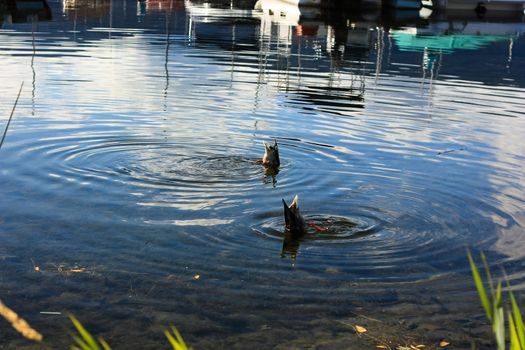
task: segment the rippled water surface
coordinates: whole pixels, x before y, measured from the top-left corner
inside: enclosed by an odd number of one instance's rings
[[[23,315],[55,348],[65,348],[69,341],[67,314],[72,313],[117,349],[156,349],[168,346],[161,331],[174,323],[194,348],[363,349],[385,342],[391,345],[414,342],[432,345],[445,338],[457,348],[470,348],[470,340],[486,345],[490,336],[470,275],[465,248],[486,252],[492,264],[504,267],[513,286],[523,290],[525,255],[525,155],[525,25],[521,14],[500,14],[480,19],[474,14],[433,14],[430,18],[408,11],[303,9],[299,22],[292,7],[275,16],[253,2],[225,4],[187,1],[50,1],[38,11],[20,13],[3,3],[0,39],[2,132],[22,82],[23,89],[0,154],[0,299]],[[289,244],[285,242],[282,198],[290,202],[296,194],[309,227],[305,236]],[[281,165],[278,171],[269,171],[256,162],[264,153],[263,141],[279,143]],[[1,348],[33,348],[4,323],[0,335]],[[366,326],[375,338],[357,337],[351,327],[354,323]]]

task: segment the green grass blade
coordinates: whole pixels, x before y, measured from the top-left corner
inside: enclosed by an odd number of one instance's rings
[[[485,271],[487,278],[487,282],[491,291],[491,294],[494,295],[494,286],[491,273],[490,270],[485,254],[482,252],[480,254]]]
[[[522,316],[518,306],[517,302],[511,289],[510,284],[507,279],[507,284],[511,301],[511,305],[513,313],[513,317],[520,346],[521,349],[525,350],[525,329]]]
[[[183,345],[183,349],[188,349],[188,348],[183,339],[180,333],[175,326],[171,326],[172,331],[175,335],[179,344],[181,344],[182,347]]]
[[[487,294],[480,275],[478,270],[470,253],[470,251],[467,251],[469,261],[472,273],[477,290],[483,307],[486,313],[489,320],[493,321],[493,308],[489,299],[488,298]]]
[[[522,348],[516,330],[515,323],[513,319],[512,314],[509,310],[508,312],[509,327],[510,335],[510,340],[509,338],[510,344],[510,350],[522,350]]]
[[[501,308],[502,306],[501,302],[502,288],[501,282],[499,282],[497,288],[495,297],[493,301],[495,307],[497,308]]]
[[[171,329],[175,337],[167,330],[164,331],[164,333],[174,350],[191,350],[191,348],[188,348],[183,339],[181,335],[178,331],[174,326],[171,326]]]
[[[165,330],[164,333],[168,340],[174,350],[184,350],[180,346],[176,339],[168,332],[170,331]]]
[[[85,342],[89,347],[87,350],[100,350],[100,348],[92,336],[73,315],[70,315],[69,317],[77,330],[82,337]]]
[[[103,339],[100,336],[98,339],[104,350],[111,350],[111,348],[107,342]]]
[[[513,299],[512,304],[513,312],[516,325],[516,329],[520,345],[521,348],[525,350],[525,328],[523,322],[523,320],[516,302]]]
[[[171,334],[166,330],[165,329],[164,333],[167,338],[169,342],[175,350],[176,348],[177,350],[178,344]]]
[[[505,344],[505,315],[503,307],[501,302],[502,292],[502,286],[500,281],[497,286],[496,293],[493,297],[494,314],[493,327],[494,333],[496,337],[496,342],[498,346],[498,350],[505,350],[506,345]]]
[[[80,338],[77,336],[73,336],[73,339],[80,348],[82,350],[91,350],[93,349]],[[76,346],[72,346],[72,348],[74,347],[78,349]]]
[[[498,350],[505,350],[505,326],[504,311],[502,307],[495,304],[492,324],[493,330],[496,340]]]

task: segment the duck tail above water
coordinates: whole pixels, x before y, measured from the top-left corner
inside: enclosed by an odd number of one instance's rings
[[[304,220],[299,211],[298,198],[297,194],[292,202],[289,207],[284,199],[282,199],[284,213],[285,223],[286,227],[289,231],[299,233],[304,232]]]

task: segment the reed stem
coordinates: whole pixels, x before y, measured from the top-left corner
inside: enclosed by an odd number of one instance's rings
[[[22,82],[16,99],[14,104],[9,118],[6,125],[2,138],[0,142],[0,150],[4,142],[10,123],[14,114],[14,112],[18,102],[23,86],[24,82]]]

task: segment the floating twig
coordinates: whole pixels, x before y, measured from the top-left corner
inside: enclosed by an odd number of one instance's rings
[[[438,152],[437,155],[440,155],[454,152],[459,151],[463,151],[465,148],[462,147],[457,149],[452,149]]]

